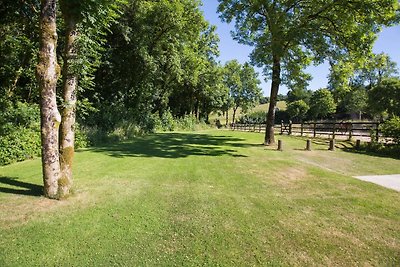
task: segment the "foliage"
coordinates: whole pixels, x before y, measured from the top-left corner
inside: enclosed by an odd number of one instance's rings
[[[396,116],[400,116],[400,78],[391,78],[389,79],[385,79],[378,85],[369,90],[368,95],[368,106],[373,114],[378,115],[383,115],[385,112],[389,117]]]
[[[311,97],[310,102],[310,107],[309,112],[312,118],[315,119],[324,118],[330,114],[333,114],[336,110],[336,104],[333,97],[332,93],[327,89],[320,89],[316,91],[315,91]]]
[[[352,54],[354,58],[361,58],[370,52],[376,34],[382,25],[389,26],[398,22],[399,5],[397,0],[387,0],[378,2],[374,0],[338,1],[333,0],[303,1],[270,0],[266,1],[253,1],[219,0],[219,11],[223,20],[229,23],[235,21],[235,31],[233,35],[237,41],[254,47],[251,56],[252,61],[264,69],[264,73],[272,79],[270,103],[265,140],[266,144],[274,143],[274,133],[273,128],[274,112],[280,84],[292,85],[296,79],[300,79],[293,88],[303,88],[309,78],[302,70],[312,62],[320,63],[325,59],[337,60],[343,55]]]
[[[35,76],[37,57],[39,44],[38,39],[38,13],[40,1],[31,0],[27,1],[2,1],[0,9],[0,101],[2,100],[15,102],[20,101],[34,103],[39,100],[39,94]]]
[[[22,161],[40,155],[41,146],[40,144],[39,111],[38,106],[20,102],[17,102],[16,105],[8,105],[6,109],[1,112],[0,119],[0,165],[6,165],[18,161]]]
[[[261,89],[259,86],[261,82],[259,81],[258,76],[254,69],[250,64],[246,63],[242,66],[237,60],[233,60],[227,62],[225,66],[224,81],[227,88],[229,88],[229,94],[232,100],[233,104],[233,110],[234,114],[233,118],[233,122],[235,122],[235,117],[236,111],[240,108],[245,112],[256,106],[261,96],[262,96]]]
[[[310,108],[308,104],[305,101],[301,100],[296,100],[296,101],[289,103],[287,107],[287,111],[292,120],[296,121],[297,120],[302,121],[305,117]]]
[[[352,113],[359,113],[361,118],[361,116],[362,112],[366,111],[368,98],[367,91],[365,88],[361,87],[356,87],[351,89],[351,91],[346,94],[341,104],[347,112]]]
[[[103,119],[112,118],[113,123],[129,119],[132,123],[140,125],[142,120],[150,121],[154,113],[162,114],[168,111],[175,117],[183,117],[189,114],[206,120],[210,112],[221,108],[227,96],[227,90],[222,84],[221,67],[215,62],[215,57],[218,53],[218,37],[215,33],[215,27],[208,25],[199,8],[200,1],[183,0],[173,1],[129,1],[116,25],[112,29],[112,33],[107,36],[107,43],[109,48],[95,79],[98,88],[95,95],[88,93],[87,98],[94,103],[95,108],[99,110],[99,114],[87,119],[103,126]]]
[[[393,142],[399,145],[400,145],[400,116],[393,116],[393,117],[387,120],[382,124],[380,125],[383,136],[386,137],[393,138]]]
[[[294,89],[288,91],[287,96],[286,102],[289,104],[289,103],[294,102],[300,100],[304,101],[306,104],[310,104],[310,100],[313,92],[311,90],[303,89]]]
[[[369,58],[367,59],[362,68],[356,71],[355,76],[352,82],[357,85],[365,85],[369,88],[373,87],[380,84],[382,80],[394,77],[399,73],[397,67],[397,63],[391,60],[391,59],[388,55],[384,53],[374,54]]]
[[[261,124],[265,123],[266,119],[266,112],[264,111],[258,111],[247,114],[239,118],[238,123],[249,124]]]

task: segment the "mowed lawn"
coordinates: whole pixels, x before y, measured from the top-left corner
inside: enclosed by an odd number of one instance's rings
[[[326,144],[313,144],[313,152],[304,151],[305,140],[283,136],[285,151],[281,152],[261,145],[263,138],[262,134],[211,130],[197,133],[169,133],[157,134],[118,144],[84,150],[77,153],[75,160],[75,193],[69,200],[53,201],[41,197],[41,165],[38,159],[0,168],[0,266],[243,266],[305,266],[319,265],[324,266],[400,266],[400,193],[350,177],[356,175],[400,173],[400,160],[365,155],[341,151],[328,151]]]

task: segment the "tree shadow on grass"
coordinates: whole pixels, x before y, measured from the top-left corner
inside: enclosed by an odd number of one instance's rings
[[[246,155],[240,154],[238,152],[235,148],[258,146],[258,145],[246,143],[245,139],[238,138],[227,136],[217,136],[205,134],[177,133],[164,133],[162,134],[156,134],[144,137],[137,138],[131,141],[118,143],[102,147],[98,147],[90,149],[92,151],[104,153],[113,157],[149,157],[172,158],[182,158],[190,156],[219,156],[228,155],[234,157],[247,157]]]
[[[13,177],[8,177],[0,176],[0,192],[2,193],[15,194],[29,196],[42,196],[43,194],[43,186],[38,185],[24,182],[20,181],[18,181],[18,178]],[[8,187],[3,187],[3,186],[7,186]]]

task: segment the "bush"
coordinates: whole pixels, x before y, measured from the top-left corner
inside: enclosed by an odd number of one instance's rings
[[[383,135],[383,136],[387,137],[392,138],[394,143],[396,144],[400,144],[400,117],[396,116],[395,116],[381,124],[380,129]]]
[[[31,129],[19,128],[12,132],[0,137],[0,165],[5,165],[10,164],[15,162],[33,158],[33,157],[40,156],[41,150],[40,132]]]
[[[39,109],[37,105],[27,104],[28,103],[17,102],[15,105],[9,104],[4,112],[1,113],[0,118],[0,165],[4,165],[19,161],[21,161],[35,157],[40,155],[41,148],[40,131]]]
[[[238,123],[247,124],[261,124],[266,122],[266,112],[262,111],[258,111],[248,114],[247,114],[239,118]]]

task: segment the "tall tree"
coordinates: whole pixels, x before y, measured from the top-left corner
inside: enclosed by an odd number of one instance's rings
[[[236,31],[234,35],[235,39],[242,43],[255,46],[251,56],[252,60],[260,66],[264,66],[265,72],[272,76],[272,80],[269,111],[267,117],[267,124],[265,138],[265,144],[271,144],[275,142],[274,135],[274,124],[275,110],[280,84],[299,76],[300,70],[311,62],[321,63],[323,59],[351,52],[361,55],[371,50],[371,46],[381,25],[390,25],[395,22],[399,4],[397,0],[385,0],[381,1],[369,0],[317,0],[313,1],[293,0],[266,0],[262,1],[242,0],[218,0],[222,19],[227,22],[235,21]]]
[[[261,89],[259,86],[261,82],[259,81],[258,76],[253,67],[248,63],[241,65],[237,60],[233,60],[227,62],[225,66],[225,76],[224,80],[225,84],[229,89],[229,93],[232,100],[233,114],[232,123],[235,123],[236,114],[238,109],[241,108],[245,112],[251,108],[255,106],[261,96]]]
[[[63,58],[64,59],[62,72],[63,78],[63,94],[62,117],[60,143],[60,153],[61,175],[59,182],[59,197],[63,198],[69,195],[72,185],[72,166],[74,154],[75,140],[75,129],[78,82],[78,78],[88,78],[95,67],[96,67],[99,56],[98,52],[101,48],[102,39],[105,29],[109,28],[110,23],[117,17],[116,11],[123,0],[114,1],[108,0],[95,1],[89,0],[60,0],[60,4],[65,26],[65,38]],[[93,58],[88,57],[88,51]]]
[[[58,66],[56,53],[57,43],[56,18],[57,9],[56,0],[41,0],[40,28],[40,45],[39,60],[37,68],[37,77],[39,84],[41,95],[41,129],[42,151],[42,162],[44,186],[44,196],[51,198],[58,198],[58,183],[60,175],[59,152],[58,144],[59,136],[59,126],[62,119],[57,107],[56,96],[56,86],[60,71]]]
[[[356,84],[361,85],[366,85],[369,89],[381,83],[383,79],[394,77],[399,73],[396,62],[392,61],[389,55],[383,53],[378,54],[374,54],[367,60],[362,68],[356,72],[354,79]]]
[[[316,91],[315,91],[311,97],[310,102],[310,107],[309,112],[312,118],[316,119],[325,118],[327,115],[335,113],[336,109],[336,104],[333,97],[332,93],[327,89],[320,89]]]
[[[380,84],[374,87],[368,91],[368,106],[371,112],[376,115],[393,117],[396,116],[400,116],[400,78],[389,78],[383,80]]]

